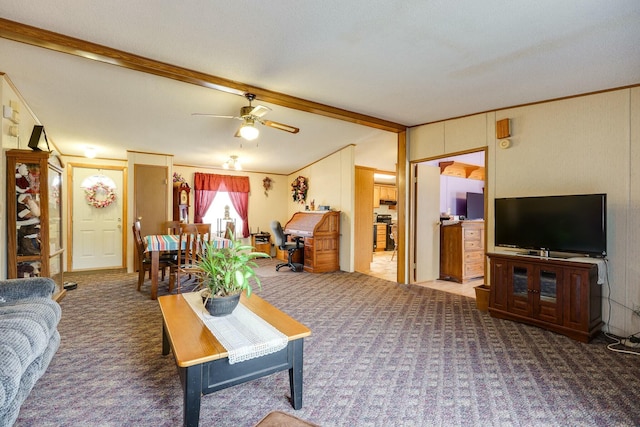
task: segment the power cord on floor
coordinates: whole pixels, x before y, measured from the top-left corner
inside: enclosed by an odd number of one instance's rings
[[[605,332],[604,335],[608,338],[614,340],[614,342],[607,345],[607,349],[611,351],[620,353],[636,355],[640,356],[640,338],[636,337],[640,334],[640,332],[633,334],[626,338],[617,336],[611,333]],[[628,348],[637,348],[638,351],[631,350]],[[615,347],[617,346],[623,346],[626,348]]]
[[[640,339],[638,336],[640,332],[631,335],[625,338],[615,335],[608,331],[603,331],[604,335],[608,338],[614,340],[614,342],[607,345],[607,349],[614,352],[636,355],[640,355]],[[606,325],[607,329],[609,329],[612,308],[611,299],[611,287],[609,277],[608,259],[604,257],[605,265],[605,272],[608,295],[607,296],[607,300],[609,307]],[[638,351],[630,350],[628,348],[638,348]],[[623,346],[626,348],[620,348],[615,346]]]

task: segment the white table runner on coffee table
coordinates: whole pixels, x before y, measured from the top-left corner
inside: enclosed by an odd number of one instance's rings
[[[230,315],[222,317],[211,316],[204,306],[199,291],[181,294],[208,328],[229,353],[229,363],[233,364],[276,352],[285,348],[288,343],[288,337],[240,303]]]

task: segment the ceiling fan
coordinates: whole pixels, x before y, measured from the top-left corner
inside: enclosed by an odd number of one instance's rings
[[[263,105],[252,106],[251,104],[256,96],[250,93],[243,94],[249,100],[249,105],[241,107],[239,116],[220,115],[201,113],[192,113],[192,115],[207,116],[219,118],[235,119],[244,121],[234,136],[241,137],[247,140],[253,140],[257,138],[259,134],[259,129],[255,126],[256,122],[269,127],[295,134],[299,132],[299,128],[285,124],[263,119],[262,117],[268,113],[272,109]]]

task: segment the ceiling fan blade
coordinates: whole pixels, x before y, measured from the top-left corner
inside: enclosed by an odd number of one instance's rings
[[[242,118],[241,117],[226,115],[221,115],[205,113],[193,113],[190,115],[195,116],[205,116],[217,118],[234,119],[242,120]]]
[[[251,115],[259,118],[267,114],[267,113],[272,110],[270,108],[263,105],[258,105],[254,107],[253,108],[249,114]]]
[[[281,130],[295,134],[299,132],[299,128],[285,124],[280,123],[268,120],[265,120],[260,122],[266,126]]]

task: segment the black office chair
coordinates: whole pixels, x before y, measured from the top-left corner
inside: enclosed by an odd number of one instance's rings
[[[284,251],[285,249],[288,253],[288,262],[276,264],[276,271],[283,267],[288,266],[293,272],[299,272],[303,270],[303,265],[292,261],[293,255],[295,251],[303,249],[300,245],[301,238],[295,238],[295,242],[289,242],[287,238],[288,236],[284,232],[279,221],[272,221],[271,228],[275,239],[275,243],[278,248]]]

